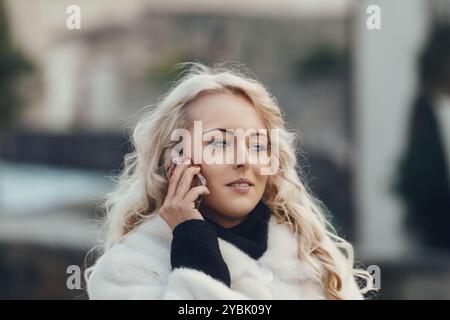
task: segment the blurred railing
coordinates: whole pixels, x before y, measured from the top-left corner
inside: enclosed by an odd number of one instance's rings
[[[27,162],[58,166],[73,167],[88,169],[105,170],[110,170],[119,168],[123,161],[123,156],[131,150],[130,144],[124,135],[113,133],[89,133],[61,134],[34,132],[15,132],[8,135],[0,155],[2,159],[18,162]]]

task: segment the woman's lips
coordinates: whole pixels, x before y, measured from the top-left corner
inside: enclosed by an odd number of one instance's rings
[[[226,186],[232,189],[234,191],[240,193],[246,193],[250,191],[250,189],[252,186],[246,183],[233,183],[235,184],[228,185]]]

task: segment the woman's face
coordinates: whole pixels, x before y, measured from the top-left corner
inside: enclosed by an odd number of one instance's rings
[[[268,149],[267,136],[260,136],[258,140],[255,136],[238,140],[233,133],[227,133],[217,129],[242,129],[244,133],[249,129],[254,129],[257,134],[259,129],[267,129],[263,118],[249,101],[243,96],[227,92],[210,92],[199,95],[187,108],[193,126],[189,129],[192,138],[194,135],[193,121],[201,121],[203,134],[202,151],[202,167],[201,172],[207,181],[207,187],[211,193],[202,199],[201,213],[217,223],[228,228],[240,223],[257,204],[261,199],[265,190],[268,176],[260,174],[260,169],[268,165],[255,160],[249,161],[251,159],[257,159],[260,152]],[[251,183],[250,187],[231,185],[229,184],[241,178],[248,179]],[[209,163],[205,159],[205,154],[209,154],[223,160],[221,164]],[[185,149],[185,154],[193,159],[194,151],[194,145],[192,142],[190,148]],[[230,161],[226,161],[227,152],[229,157]],[[241,158],[237,156],[239,151]]]

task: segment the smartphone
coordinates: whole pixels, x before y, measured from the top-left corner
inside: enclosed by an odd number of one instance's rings
[[[206,186],[207,181],[206,180],[204,176],[200,173],[199,173],[195,175],[194,174],[193,180],[191,184],[191,189],[194,187],[202,185],[202,186]],[[171,165],[168,166],[166,170],[166,174],[169,179],[173,173],[176,166],[181,163],[182,159],[181,158],[174,157],[172,160]],[[202,195],[200,195],[194,202],[195,204],[195,208],[198,209],[200,205],[202,199]]]

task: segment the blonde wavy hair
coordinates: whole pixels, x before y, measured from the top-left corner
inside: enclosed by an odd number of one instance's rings
[[[201,93],[208,92],[226,91],[244,96],[250,100],[266,121],[268,129],[279,128],[279,168],[276,174],[268,176],[266,189],[261,200],[268,206],[278,222],[288,224],[298,240],[299,251],[298,258],[313,266],[318,281],[323,284],[324,291],[328,299],[343,299],[341,292],[343,280],[332,253],[335,248],[343,248],[348,265],[355,276],[365,279],[367,286],[360,291],[364,293],[371,289],[372,280],[369,272],[353,269],[354,260],[352,245],[338,236],[326,217],[326,209],[322,204],[302,182],[299,176],[301,171],[297,164],[297,133],[286,129],[282,113],[275,97],[242,65],[235,64],[231,66],[224,64],[208,67],[199,63],[182,63],[177,65],[185,69],[157,104],[143,108],[144,113],[135,126],[131,139],[133,151],[125,156],[123,170],[115,180],[115,189],[107,195],[104,202],[105,216],[103,223],[104,233],[102,248],[104,253],[151,214],[155,214],[162,205],[168,188],[168,181],[164,174],[163,151],[173,146],[170,136],[175,129],[189,127],[187,112],[185,107]],[[86,280],[92,268],[88,268],[86,274]]]

